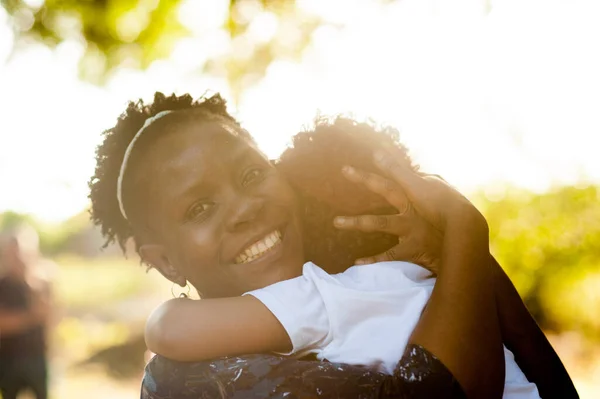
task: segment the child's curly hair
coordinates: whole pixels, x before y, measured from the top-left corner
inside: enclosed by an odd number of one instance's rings
[[[386,250],[398,243],[398,237],[383,233],[366,233],[354,231],[342,231],[333,226],[334,217],[343,215],[350,216],[368,214],[392,214],[398,212],[385,199],[364,187],[348,181],[341,173],[343,166],[349,165],[368,172],[380,173],[372,162],[374,150],[394,146],[405,156],[400,160],[414,170],[418,169],[412,162],[405,147],[399,141],[399,132],[394,128],[387,126],[377,128],[374,123],[360,122],[345,117],[329,118],[317,118],[312,128],[297,134],[292,138],[292,144],[280,157],[276,165],[296,190],[303,208],[303,236],[306,259],[325,267],[331,272],[340,272],[352,265],[356,259],[377,254]]]
[[[403,161],[414,168],[405,148],[398,140],[398,131],[391,127],[377,128],[371,123],[360,123],[348,118],[338,117],[334,119],[318,118],[312,129],[299,133],[292,138],[292,144],[274,164],[297,191],[301,208],[306,259],[325,267],[331,272],[342,271],[353,264],[355,259],[376,254],[392,247],[397,241],[397,237],[381,233],[364,233],[338,230],[333,225],[333,217],[341,215],[377,214],[396,212],[384,199],[345,179],[341,173],[343,165],[351,165],[367,171],[378,172],[372,162],[372,154],[375,149],[393,145],[401,149],[405,155]],[[114,127],[105,131],[103,143],[96,150],[96,170],[89,182],[92,221],[100,227],[107,244],[117,242],[123,249],[126,242],[133,234],[131,227],[121,214],[116,196],[117,181],[126,148],[147,119],[164,110],[193,110],[194,114],[209,120],[221,119],[239,126],[238,122],[226,111],[226,103],[219,94],[195,102],[190,95],[175,96],[156,93],[153,102],[147,105],[142,101],[131,102]],[[240,127],[242,137],[253,143],[252,137]],[[156,129],[150,134],[167,134],[164,130]]]

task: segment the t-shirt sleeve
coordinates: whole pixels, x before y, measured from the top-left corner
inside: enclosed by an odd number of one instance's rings
[[[259,300],[271,311],[283,326],[290,338],[293,348],[291,352],[284,354],[289,355],[295,354],[302,355],[318,352],[324,345],[329,333],[329,320],[323,300],[316,286],[312,280],[303,275],[303,276],[273,284],[264,288],[248,292],[244,294],[253,296]]]

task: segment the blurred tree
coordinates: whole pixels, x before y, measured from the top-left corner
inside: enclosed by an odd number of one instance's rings
[[[10,211],[4,213],[0,213],[0,232],[6,231],[14,228],[22,224],[27,224],[34,225],[34,219],[29,215],[19,213]]]
[[[600,320],[597,316],[600,308],[600,187],[577,188],[573,187],[563,187],[552,192],[540,195],[523,192],[510,191],[499,201],[491,201],[481,197],[477,202],[489,222],[491,247],[493,252],[514,282],[530,310],[544,328],[556,330],[579,330],[597,337],[600,332]]]
[[[194,1],[170,0],[0,0],[0,4],[8,13],[15,35],[15,49],[32,41],[41,42],[51,47],[72,40],[85,43],[85,52],[80,65],[81,76],[86,80],[100,84],[120,66],[146,68],[154,61],[167,58],[175,47],[176,42],[183,38],[193,36],[192,30],[201,32],[205,36],[211,35],[192,20],[185,25],[181,22],[181,7]],[[222,19],[211,29],[226,32],[229,38],[228,43],[218,43],[224,47],[220,55],[211,57],[199,66],[200,71],[227,78],[235,94],[262,77],[273,60],[299,57],[305,47],[310,41],[311,35],[321,22],[316,16],[304,13],[297,8],[294,0],[221,0],[227,11]],[[214,7],[218,0],[203,3]],[[203,51],[197,47],[194,51]]]
[[[73,237],[85,229],[90,227],[89,216],[87,212],[83,212],[60,224],[56,225],[46,225],[42,224],[33,217],[29,215],[9,211],[4,213],[0,213],[0,234],[23,224],[33,227],[38,232],[40,249],[44,254],[52,256],[63,252],[68,246]]]
[[[125,63],[145,68],[154,60],[168,56],[175,40],[185,35],[186,31],[176,18],[176,10],[181,0],[163,0],[157,1],[127,0],[0,0],[0,4],[7,10],[16,38],[15,49],[32,40],[40,41],[49,46],[54,46],[68,40],[85,40],[86,50],[82,65],[82,73],[85,78],[99,82],[108,72]]]

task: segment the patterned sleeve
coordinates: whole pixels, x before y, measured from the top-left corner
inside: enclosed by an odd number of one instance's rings
[[[440,360],[424,348],[418,345],[410,344],[406,347],[405,353],[396,367],[392,376],[386,376],[386,378],[381,386],[380,395],[381,398],[451,398],[462,399],[466,397],[458,382],[447,368],[442,364]]]
[[[323,362],[292,359],[288,357],[265,355],[252,355],[223,358],[211,361],[192,363],[174,362],[158,356],[154,357],[147,366],[142,384],[141,399],[192,399],[229,398],[233,399],[274,398],[298,399],[303,398],[394,398],[398,399],[441,398],[465,398],[462,390],[452,375],[438,359],[420,346],[409,345],[393,376],[386,376],[363,367]]]

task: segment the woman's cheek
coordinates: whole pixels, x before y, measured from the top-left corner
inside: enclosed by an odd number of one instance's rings
[[[287,205],[291,206],[295,206],[297,201],[295,192],[282,175],[277,172],[275,172],[274,176],[272,176],[266,180],[263,189],[266,194],[272,197],[276,197],[278,203]]]
[[[174,256],[179,257],[181,266],[184,271],[187,278],[191,281],[197,281],[204,280],[207,271],[218,266],[219,256],[218,256],[220,248],[218,241],[212,232],[212,229],[208,229],[204,226],[196,225],[187,229],[185,236],[181,237],[175,245],[177,249]]]

